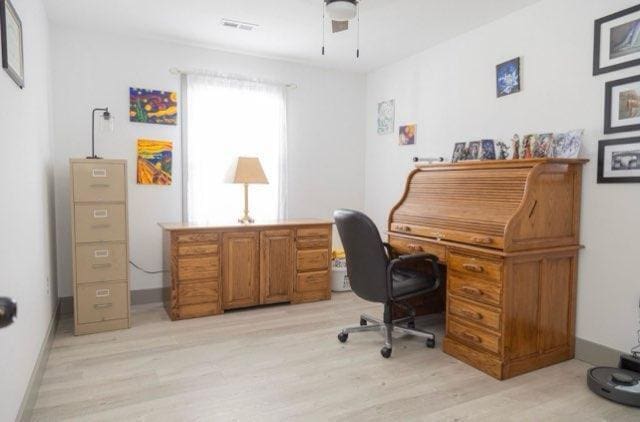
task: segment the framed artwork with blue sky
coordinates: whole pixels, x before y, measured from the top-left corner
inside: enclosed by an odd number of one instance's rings
[[[521,89],[521,81],[520,60],[519,56],[496,66],[496,81],[497,97],[501,97],[519,92]]]

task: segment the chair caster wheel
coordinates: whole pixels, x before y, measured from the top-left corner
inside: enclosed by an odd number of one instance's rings
[[[387,347],[383,347],[380,351],[381,355],[385,358],[389,358],[391,356],[392,350],[392,349]]]
[[[365,319],[361,318],[360,321],[360,326],[367,326],[367,321]]]
[[[348,337],[348,333],[342,332],[340,333],[339,333],[337,337],[338,339],[341,343],[345,343],[347,341]]]
[[[410,329],[415,329],[416,325],[415,327],[415,321],[410,321],[407,323],[407,327]]]
[[[435,348],[436,341],[434,340],[436,339],[427,339],[426,342],[426,346],[429,348]]]

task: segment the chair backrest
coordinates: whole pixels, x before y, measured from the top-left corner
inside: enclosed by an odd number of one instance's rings
[[[347,267],[350,283],[353,290],[357,295],[366,300],[384,303],[388,300],[386,285],[388,258],[378,231],[373,221],[361,212],[345,209],[334,210],[334,218],[346,255]]]

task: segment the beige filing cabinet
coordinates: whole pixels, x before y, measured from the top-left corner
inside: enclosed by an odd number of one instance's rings
[[[74,334],[79,335],[126,328],[130,327],[130,313],[127,199],[127,164],[125,160],[85,159],[70,159],[72,251],[73,259],[74,324]]]

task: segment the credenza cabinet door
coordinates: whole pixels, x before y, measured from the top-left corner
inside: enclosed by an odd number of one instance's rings
[[[260,234],[260,248],[261,252],[260,261],[260,303],[266,304],[290,301],[293,287],[295,269],[294,258],[294,239],[293,230],[287,229],[285,230],[274,230],[262,231]]]
[[[258,305],[260,301],[260,286],[259,273],[260,269],[259,250],[259,232],[254,232],[223,233],[223,287],[223,309],[228,309]]]

